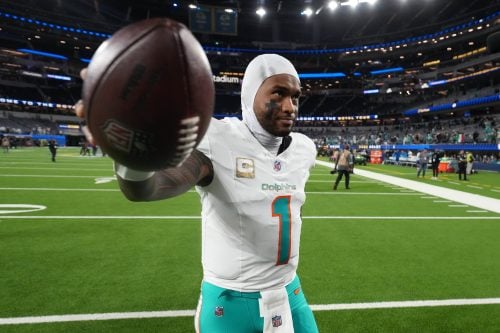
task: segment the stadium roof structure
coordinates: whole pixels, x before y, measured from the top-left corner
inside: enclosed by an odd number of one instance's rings
[[[20,15],[34,15],[40,17],[57,17],[58,20],[76,23],[87,28],[110,33],[131,22],[151,17],[166,16],[180,21],[198,31],[208,28],[206,33],[198,32],[198,36],[203,43],[221,43],[227,45],[265,47],[271,43],[273,47],[288,48],[309,46],[313,45],[325,47],[348,47],[362,43],[376,43],[388,39],[394,39],[434,32],[445,26],[451,26],[490,14],[500,10],[500,0],[462,0],[458,1],[438,0],[290,0],[283,1],[273,0],[143,0],[139,1],[125,0],[74,0],[70,1],[54,0],[3,0],[0,6],[2,10],[10,10]],[[266,15],[260,16],[255,13],[260,8],[265,9]],[[329,9],[329,3],[337,3],[335,10]]]
[[[239,91],[237,84],[247,63],[256,53],[273,52],[286,55],[299,68],[305,95],[320,95],[318,106],[322,105],[327,96],[354,96],[353,103],[349,97],[345,103],[351,105],[360,100],[369,100],[384,104],[388,99],[400,103],[403,95],[405,103],[411,101],[416,94],[442,93],[453,90],[465,90],[472,87],[497,86],[500,63],[500,53],[488,54],[486,47],[486,38],[500,29],[500,0],[462,0],[458,1],[438,0],[336,0],[336,10],[329,10],[330,0],[244,0],[143,0],[139,1],[123,0],[1,0],[0,5],[0,61],[7,65],[1,69],[0,78],[12,82],[21,79],[23,84],[37,85],[40,81],[50,86],[63,84],[78,89],[80,69],[86,65],[99,45],[121,27],[139,20],[155,17],[169,17],[184,23],[192,28],[208,54],[214,74],[218,94],[233,95]],[[260,17],[255,11],[260,7],[265,8],[266,14]],[[309,15],[305,15],[305,8],[310,8]],[[493,104],[500,104],[496,99]]]

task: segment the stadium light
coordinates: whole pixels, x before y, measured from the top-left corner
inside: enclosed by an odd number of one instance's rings
[[[23,75],[35,77],[41,78],[44,76],[40,73],[34,72],[24,70],[22,71],[21,72],[22,76]]]
[[[71,77],[63,75],[50,74],[46,74],[46,77],[49,78],[60,80],[69,81],[73,80],[71,78]]]
[[[392,68],[389,68],[385,69],[377,70],[370,71],[370,74],[375,75],[384,74],[400,72],[404,71],[405,70],[401,67],[396,67]]]
[[[359,0],[349,0],[345,2],[341,2],[340,5],[343,6],[352,6],[350,7],[354,8],[359,4]]]
[[[17,51],[25,53],[27,53],[35,55],[49,57],[62,60],[68,60],[68,57],[62,55],[46,52],[33,50],[29,49],[21,48],[22,49],[17,49]]]
[[[262,18],[262,17],[266,15],[266,11],[263,7],[259,7],[256,11],[256,14]]]
[[[327,7],[328,5],[329,10],[333,11],[339,7],[337,6],[339,6],[337,1],[329,1]]]
[[[345,73],[339,72],[331,72],[329,73],[299,73],[299,78],[304,79],[321,79],[345,77],[346,76]]]
[[[303,15],[307,17],[311,16],[313,14],[313,10],[309,7],[305,8],[301,13],[301,15]]]

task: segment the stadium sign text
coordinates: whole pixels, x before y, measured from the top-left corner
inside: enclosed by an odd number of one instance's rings
[[[239,77],[227,76],[226,75],[222,76],[213,75],[213,81],[216,83],[223,83],[238,84],[240,83],[240,79]]]

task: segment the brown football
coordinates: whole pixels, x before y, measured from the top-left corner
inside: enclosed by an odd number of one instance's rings
[[[83,98],[86,111],[86,121],[91,133],[101,149],[122,165],[138,170],[150,171],[176,166],[182,163],[198,144],[207,130],[213,112],[215,92],[210,64],[202,47],[189,30],[182,24],[170,19],[156,18],[142,21],[126,26],[118,31],[98,48],[91,60],[83,86]]]

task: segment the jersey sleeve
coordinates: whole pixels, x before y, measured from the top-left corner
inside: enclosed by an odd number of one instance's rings
[[[212,159],[212,155],[210,145],[211,140],[211,136],[213,136],[217,126],[216,123],[217,120],[214,118],[212,118],[208,128],[207,131],[202,139],[196,149],[201,152],[205,155],[210,159]]]
[[[311,169],[315,166],[317,154],[317,151],[315,143],[308,137],[300,133],[293,133],[294,137],[294,140],[300,140],[301,144],[300,143],[301,148],[302,146],[300,154],[303,154],[304,158],[309,162],[309,169]]]
[[[310,162],[311,160],[310,169],[311,169],[315,166],[316,162],[317,153],[317,149],[315,144],[310,138],[306,137],[308,146],[308,152],[310,155]]]

